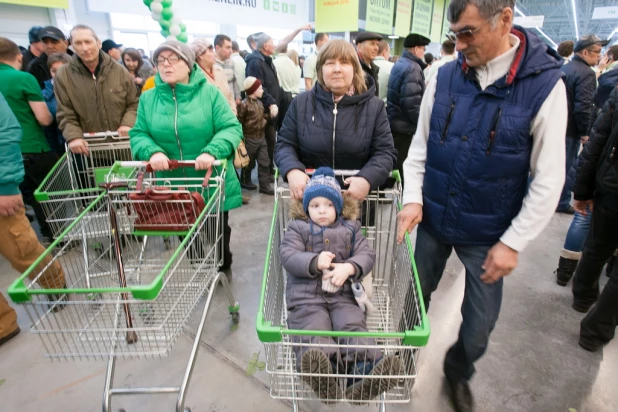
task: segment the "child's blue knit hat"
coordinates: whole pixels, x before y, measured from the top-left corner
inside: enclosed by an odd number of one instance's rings
[[[314,173],[312,177],[306,186],[303,198],[303,209],[308,215],[308,206],[311,200],[316,197],[324,197],[332,201],[336,210],[337,216],[341,215],[343,207],[343,197],[341,192],[341,188],[335,177],[334,171],[328,167],[319,167]]]

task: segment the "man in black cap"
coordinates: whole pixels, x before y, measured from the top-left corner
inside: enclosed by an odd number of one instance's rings
[[[361,32],[356,39],[357,51],[361,65],[366,74],[366,79],[367,87],[369,88],[373,85],[375,85],[375,95],[379,97],[379,86],[378,79],[379,67],[375,65],[374,60],[378,54],[380,41],[384,38],[379,34],[371,32]]]
[[[588,142],[588,132],[593,120],[593,100],[597,85],[597,81],[595,73],[591,68],[600,63],[602,47],[608,44],[608,40],[602,40],[594,35],[587,35],[580,38],[576,43],[574,49],[575,54],[571,62],[563,66],[562,70],[566,75],[566,80],[569,114],[566,135],[566,172],[568,173],[579,152],[581,144]],[[564,185],[557,212],[573,214],[574,210],[571,204],[571,184],[568,178]]]
[[[73,52],[68,47],[68,40],[61,30],[53,26],[47,26],[40,30],[39,35],[40,39],[44,46],[45,53],[42,54],[36,59],[31,62],[27,69],[37,80],[41,89],[45,88],[44,82],[52,78],[47,62],[48,56],[54,53],[66,53],[72,56]]]
[[[28,31],[29,43],[29,47],[26,51],[22,52],[22,71],[27,71],[30,62],[34,60],[44,53],[44,46],[40,39],[39,34],[42,28],[41,26],[34,26]]]
[[[120,64],[122,64],[122,54],[121,47],[124,45],[115,43],[112,39],[108,39],[103,41],[101,47],[102,51],[110,56],[115,61]]]
[[[416,132],[422,98],[425,90],[425,80],[423,71],[427,66],[424,60],[425,48],[431,40],[415,32],[407,36],[404,41],[404,50],[402,56],[394,65],[389,80],[387,98],[387,111],[395,146],[398,152],[397,167],[403,180],[403,164],[407,156],[412,139]]]

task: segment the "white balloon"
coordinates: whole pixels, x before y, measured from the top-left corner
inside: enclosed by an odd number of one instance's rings
[[[175,10],[172,18],[171,21],[172,25],[173,24],[179,25],[182,21],[182,20],[179,14],[175,13],[177,12]]]
[[[163,9],[163,5],[160,3],[154,3],[153,1],[150,8],[151,12],[156,13],[161,13]]]
[[[168,41],[172,40],[176,40],[177,42],[177,40],[176,36],[172,35],[168,35],[170,36],[167,36],[166,40]]]
[[[162,15],[159,13],[152,12],[151,15],[152,19],[158,22],[159,21],[162,19]]]
[[[180,26],[175,24],[169,28],[169,31],[172,35],[177,36],[182,32]]]

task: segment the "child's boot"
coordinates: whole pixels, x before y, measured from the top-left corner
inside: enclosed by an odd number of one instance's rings
[[[341,389],[336,378],[333,375],[333,367],[327,355],[321,350],[314,348],[304,353],[301,359],[301,372],[304,374],[316,374],[320,376],[302,376],[303,380],[310,386],[323,403],[329,404],[330,399],[334,400],[341,397]]]

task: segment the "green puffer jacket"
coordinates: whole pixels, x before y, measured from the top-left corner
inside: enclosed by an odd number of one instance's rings
[[[234,153],[242,138],[242,128],[221,92],[215,87],[208,84],[200,68],[195,64],[188,84],[177,84],[174,89],[162,81],[157,73],[155,80],[155,88],[144,92],[140,98],[136,123],[129,133],[132,152],[135,159],[147,162],[152,155],[158,152],[165,153],[169,159],[184,160],[194,160],[203,153],[207,153],[218,159],[227,159],[229,165],[225,181],[225,194],[224,211],[242,206],[241,188],[233,167]],[[193,169],[179,170],[164,172],[163,177],[204,177],[206,172]],[[218,171],[213,171],[214,176]]]

